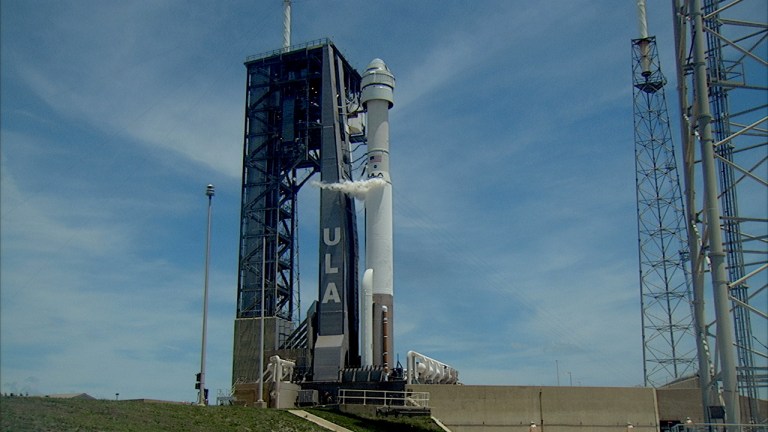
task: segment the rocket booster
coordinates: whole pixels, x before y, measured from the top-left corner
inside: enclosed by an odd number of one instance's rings
[[[372,280],[373,308],[362,311],[363,332],[372,327],[372,335],[363,334],[363,365],[386,365],[386,354],[392,355],[393,349],[393,247],[392,188],[389,167],[389,128],[388,111],[393,105],[394,76],[381,59],[373,59],[362,76],[361,87],[361,101],[367,112],[367,140],[368,144],[367,167],[367,179],[379,178],[385,181],[384,185],[370,190],[366,196],[365,204],[366,214],[365,244],[366,256],[366,270],[372,270]],[[367,343],[373,349],[368,351]],[[365,358],[372,352],[372,358]],[[386,316],[382,316],[382,311],[386,311]]]

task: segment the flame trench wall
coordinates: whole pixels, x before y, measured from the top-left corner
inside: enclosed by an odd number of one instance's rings
[[[329,41],[321,41],[317,44],[246,60],[247,71],[240,236],[237,299],[233,353],[233,382],[253,382],[259,379],[262,308],[264,319],[264,367],[270,356],[280,353],[297,325],[298,272],[296,256],[298,224],[296,206],[298,191],[317,172],[322,182],[331,183],[351,179],[350,139],[347,133],[347,101],[356,99],[360,90],[360,76]],[[307,340],[321,344],[315,360],[321,362],[313,368],[310,358],[304,364],[311,376],[312,368],[327,376],[338,376],[338,369],[359,364],[358,321],[358,246],[354,200],[340,192],[322,189],[320,193],[319,282],[318,302]]]

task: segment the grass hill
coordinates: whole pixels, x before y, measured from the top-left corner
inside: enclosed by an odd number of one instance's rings
[[[217,406],[201,407],[183,404],[124,401],[61,399],[34,397],[1,397],[0,402],[0,432],[47,431],[99,431],[122,432],[166,431],[181,432],[300,432],[327,431],[321,427],[281,410],[248,408],[231,406]],[[429,418],[399,419],[375,419],[345,415],[332,411],[314,409],[309,411],[354,431],[371,431],[375,432],[396,431],[428,432],[441,431]]]

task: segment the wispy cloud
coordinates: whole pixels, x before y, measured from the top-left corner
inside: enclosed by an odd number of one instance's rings
[[[59,392],[88,391],[102,397],[116,391],[127,397],[141,397],[151,394],[161,398],[179,399],[178,388],[190,388],[189,399],[194,398],[191,384],[199,354],[193,354],[199,342],[202,275],[197,262],[180,262],[165,253],[162,237],[146,227],[147,215],[176,215],[169,221],[178,221],[178,215],[189,209],[189,204],[174,198],[159,202],[138,200],[133,193],[102,197],[99,192],[85,193],[89,188],[87,182],[72,190],[72,179],[59,179],[67,185],[60,195],[58,186],[30,191],[27,179],[20,183],[19,178],[40,161],[43,154],[36,149],[46,146],[22,134],[4,132],[1,176],[2,218],[1,258],[2,262],[2,326],[4,391]],[[212,276],[212,316],[232,316],[232,277],[215,270]],[[215,353],[231,351],[231,336],[211,343]],[[229,372],[225,369],[211,374],[210,382],[228,386]],[[231,334],[231,326],[212,319],[217,334]],[[202,232],[192,242],[196,251],[202,251]]]

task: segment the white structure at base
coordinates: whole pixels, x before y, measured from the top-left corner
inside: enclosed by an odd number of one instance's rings
[[[272,401],[272,406],[275,408],[283,408],[287,406],[281,405],[280,397],[281,393],[281,384],[289,384],[295,367],[295,363],[294,361],[282,359],[278,356],[271,356],[270,358],[269,371],[271,372],[270,377],[274,383],[273,388],[270,394]],[[293,406],[294,399],[290,399],[288,406],[289,407]],[[297,389],[291,389],[294,395]]]
[[[459,374],[457,370],[446,364],[414,351],[407,352],[407,384],[457,384]]]

